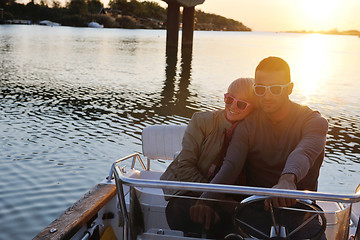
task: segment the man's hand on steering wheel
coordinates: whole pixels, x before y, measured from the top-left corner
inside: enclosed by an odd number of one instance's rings
[[[219,215],[209,206],[202,200],[198,200],[196,204],[190,208],[190,216],[192,221],[198,223],[205,223],[205,230],[209,230],[211,223],[217,223],[220,219]]]
[[[296,190],[296,177],[294,174],[288,173],[290,174],[283,174],[279,179],[278,183],[271,188],[282,189]],[[273,206],[274,207],[288,207],[292,206],[296,204],[296,199],[290,198],[272,198],[266,201],[265,202],[265,210],[268,210],[270,206],[270,200]]]

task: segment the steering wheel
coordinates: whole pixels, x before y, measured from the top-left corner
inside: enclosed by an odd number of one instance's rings
[[[323,234],[326,228],[326,219],[322,209],[315,203],[309,200],[297,200],[296,205],[289,207],[283,207],[273,208],[270,200],[270,209],[265,212],[264,205],[264,201],[271,198],[267,196],[250,196],[242,201],[237,207],[233,216],[234,225],[241,237],[253,239],[299,239],[299,237],[314,240],[319,239]],[[302,235],[306,233],[306,237]]]

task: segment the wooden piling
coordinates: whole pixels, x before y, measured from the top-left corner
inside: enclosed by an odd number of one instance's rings
[[[182,47],[185,48],[192,48],[193,42],[194,22],[194,16],[195,8],[193,7],[184,7],[183,10],[183,14],[182,37]]]
[[[180,8],[180,4],[176,2],[170,2],[168,3],[167,16],[167,32],[166,47],[169,48],[177,48],[178,46],[178,40],[179,24]]]

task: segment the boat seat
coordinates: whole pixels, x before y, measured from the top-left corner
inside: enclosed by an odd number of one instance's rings
[[[150,166],[151,160],[173,160],[181,150],[182,144],[182,139],[187,125],[153,125],[144,128],[142,134],[142,148],[144,157],[147,159],[147,169],[139,172],[138,176],[140,179],[159,180],[162,174],[164,169],[161,171],[151,170]],[[152,188],[136,187],[137,196],[140,202],[141,208],[144,215],[145,229],[154,228],[162,228],[167,229],[168,227],[165,217],[165,210],[167,203],[163,195],[163,192],[161,188]]]
[[[163,196],[163,192],[161,188],[149,188],[137,186],[134,187],[138,201],[139,200],[141,212],[143,213],[144,226],[146,230],[147,229],[154,228],[169,229],[165,216],[165,209],[167,205],[167,202]],[[153,171],[141,170],[143,171],[133,170],[128,171],[128,177],[133,178],[147,180],[145,179],[154,180],[159,180],[162,173],[161,171]],[[134,173],[131,175],[131,171]],[[126,192],[129,193],[129,191]]]
[[[164,169],[162,171],[158,171],[150,170],[150,164],[151,160],[173,160],[176,156],[181,150],[182,146],[182,139],[184,135],[185,130],[187,126],[185,125],[152,125],[144,128],[142,132],[142,149],[144,157],[146,157],[147,161],[147,169],[140,172],[138,177],[141,179],[159,180],[162,174]],[[153,196],[147,199],[146,204],[152,204],[156,206],[166,206],[166,203],[164,199],[162,189],[150,188],[137,188],[137,190],[144,194],[150,194]],[[151,200],[151,202],[147,201]]]
[[[159,160],[157,159],[166,160],[173,160],[177,152],[181,151],[182,145],[182,141],[186,127],[186,125],[153,125],[144,128],[142,132],[142,148],[143,154],[147,159],[149,164],[151,160]]]
[[[161,188],[152,188],[136,187],[136,188],[138,192],[138,196],[141,201],[142,205],[152,206],[154,207],[156,206],[160,208],[166,207],[167,204],[163,195],[163,192]],[[140,179],[159,180],[163,172],[159,171],[140,171],[139,176]]]
[[[147,161],[147,169],[140,172],[138,177],[141,179],[159,180],[162,174],[164,169],[162,171],[158,171],[150,170],[150,160],[173,160],[178,152],[181,151],[182,145],[182,140],[187,125],[152,125],[144,128],[142,132],[142,148],[144,157],[146,157]],[[153,196],[147,199],[146,204],[158,206],[166,206],[166,203],[164,199],[162,189],[150,188],[136,188],[143,194],[149,194]],[[147,201],[151,200],[151,202]]]

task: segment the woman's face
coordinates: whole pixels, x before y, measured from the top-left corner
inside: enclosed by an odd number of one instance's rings
[[[228,93],[224,95],[226,96],[224,97],[225,105],[225,116],[228,121],[232,122],[239,121],[245,118],[252,110],[254,106],[254,104],[252,100],[248,97],[244,95],[241,91],[234,89],[229,89]]]

